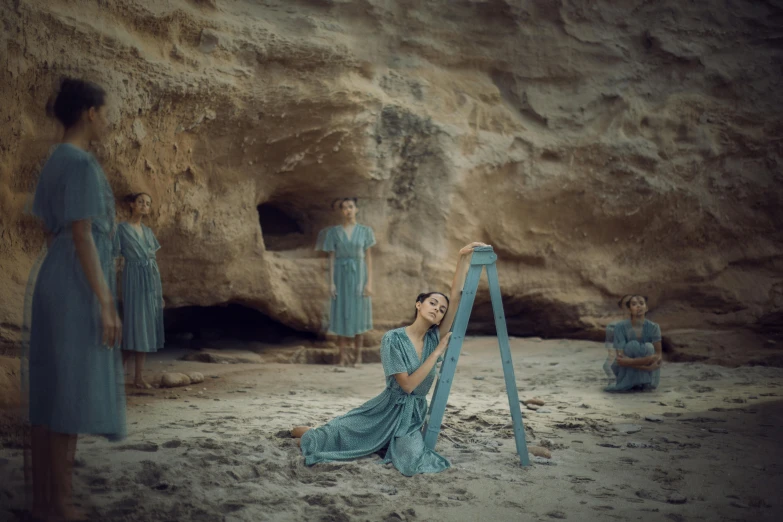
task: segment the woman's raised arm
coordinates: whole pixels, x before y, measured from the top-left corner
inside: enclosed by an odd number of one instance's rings
[[[466,276],[470,266],[470,261],[474,248],[489,246],[480,242],[473,242],[462,248],[459,252],[459,256],[452,283],[449,298],[449,307],[444,317],[439,326],[439,333],[441,340],[450,331],[459,305]]]

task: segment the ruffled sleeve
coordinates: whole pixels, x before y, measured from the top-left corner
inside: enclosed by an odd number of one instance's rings
[[[321,250],[325,252],[334,252],[336,249],[336,232],[335,227],[330,227],[325,230],[323,238]]]
[[[661,330],[659,325],[655,323],[650,321],[649,323],[650,337],[651,340],[649,342],[653,343],[660,342],[662,339]]]
[[[147,227],[146,231],[147,230],[149,234],[150,240],[150,245],[152,253],[154,253],[161,249],[161,246],[152,230]]]
[[[365,227],[365,231],[363,245],[363,249],[365,250],[375,245],[376,241],[373,230],[369,227]]]

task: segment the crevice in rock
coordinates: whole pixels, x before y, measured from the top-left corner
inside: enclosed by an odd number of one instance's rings
[[[576,306],[571,306],[533,296],[522,297],[518,296],[502,295],[505,318],[509,335],[523,337],[535,336],[543,338],[579,338],[587,336],[588,325],[582,322]],[[471,314],[468,329],[468,334],[475,335],[496,335],[495,321],[489,294],[478,294]]]
[[[305,233],[299,221],[286,206],[284,202],[276,201],[261,204],[257,207],[259,222],[267,251],[275,251],[294,250],[299,248],[312,246],[312,239]]]
[[[260,342],[274,344],[306,339],[310,340],[316,338],[312,333],[297,331],[252,308],[233,303],[222,305],[202,307],[191,306],[165,310],[164,316],[167,344],[192,345],[228,340],[234,340],[244,342]]]

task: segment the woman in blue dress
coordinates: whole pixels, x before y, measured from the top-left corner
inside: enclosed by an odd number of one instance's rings
[[[439,292],[422,293],[416,298],[414,322],[408,326],[392,330],[384,335],[381,345],[381,360],[384,371],[386,388],[383,392],[363,405],[317,428],[301,426],[292,429],[292,437],[301,438],[300,444],[307,466],[320,462],[351,460],[385,450],[384,462],[391,462],[403,475],[440,472],[450,467],[449,461],[425,446],[421,431],[427,411],[427,394],[436,376],[436,364],[447,348],[451,329],[470,262],[470,255],[475,247],[486,246],[482,243],[472,243],[461,249],[449,297]]]
[[[143,379],[143,370],[146,354],[155,352],[164,347],[164,332],[163,309],[165,305],[162,292],[161,278],[156,259],[156,252],[160,249],[160,245],[151,229],[142,223],[142,218],[150,214],[152,197],[145,193],[135,193],[126,197],[126,202],[130,204],[131,214],[129,221],[120,223],[118,227],[119,253],[124,260],[122,274],[121,294],[123,313],[124,333],[122,347],[124,365],[133,356],[135,374],[134,383],[137,388],[148,389],[152,386]]]
[[[114,440],[123,438],[126,434],[124,385],[120,352],[122,326],[115,302],[113,245],[115,230],[115,208],[112,190],[96,158],[88,150],[90,143],[105,136],[107,128],[105,93],[101,87],[81,80],[65,79],[49,111],[64,125],[64,139],[53,151],[41,172],[34,198],[33,211],[44,223],[48,248],[33,286],[29,332],[29,373],[26,377],[31,435],[33,494],[33,517],[38,519],[81,520],[86,517],[72,504],[71,481],[78,434],[97,434]]]
[[[373,231],[370,227],[356,223],[357,203],[356,198],[345,198],[338,204],[343,216],[343,224],[330,228],[323,239],[322,250],[329,253],[331,304],[329,318],[329,332],[338,336],[339,358],[339,365],[347,365],[345,350],[348,339],[353,339],[354,347],[353,364],[361,364],[362,334],[372,329],[372,275],[373,267],[370,247],[376,244]]]
[[[612,366],[612,370],[616,377],[615,383],[605,387],[606,391],[615,392],[621,392],[635,390],[650,390],[658,387],[660,380],[660,370],[662,359],[662,339],[659,325],[644,318],[647,311],[647,300],[645,296],[633,295],[626,301],[626,307],[630,313],[630,318],[615,324],[614,328],[613,343],[616,353],[616,359]]]

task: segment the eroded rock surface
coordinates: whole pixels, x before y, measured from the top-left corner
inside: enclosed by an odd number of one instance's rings
[[[768,333],[783,316],[781,150],[782,4],[772,1],[659,2],[450,0],[432,2],[176,0],[153,2],[105,0],[98,5],[62,0],[3,2],[0,38],[0,244],[0,338],[17,338],[26,277],[43,240],[36,223],[22,215],[44,157],[59,131],[42,110],[62,74],[96,79],[110,91],[113,130],[96,151],[118,196],[140,189],[153,195],[155,209],[150,223],[162,244],[160,263],[169,307],[240,303],[298,330],[317,330],[325,289],[323,265],[311,249],[318,231],[336,220],[328,204],[334,196],[358,195],[361,221],[376,229],[374,313],[378,329],[403,323],[411,315],[417,292],[448,287],[457,249],[469,240],[483,240],[496,246],[510,332],[518,335],[569,336],[590,334],[613,317],[615,296],[632,291],[647,293],[663,329],[746,328]],[[477,328],[488,330],[492,315],[484,293],[474,316]]]

